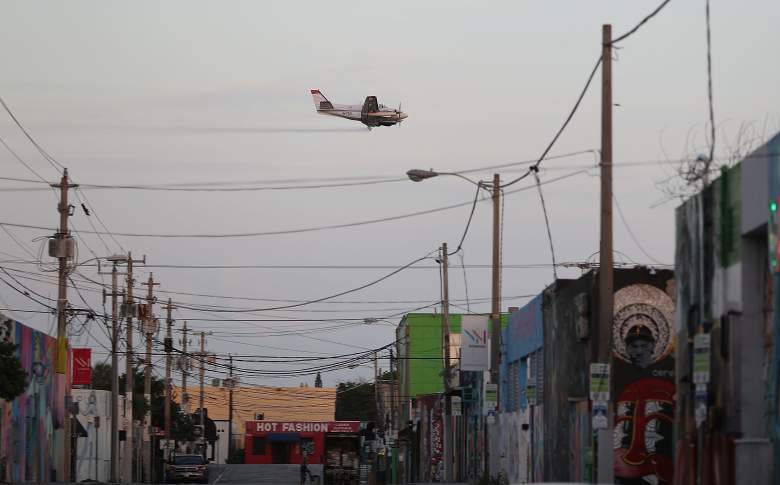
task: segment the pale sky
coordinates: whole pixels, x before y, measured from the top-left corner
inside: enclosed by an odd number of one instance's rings
[[[39,144],[68,169],[75,182],[113,185],[272,180],[402,176],[410,167],[454,171],[538,158],[568,113],[600,52],[601,24],[612,23],[615,35],[625,32],[656,6],[659,1],[569,1],[547,2],[283,2],[4,2],[0,22],[0,94]],[[674,201],[652,207],[666,197],[655,185],[674,173],[666,160],[706,151],[703,136],[707,113],[704,0],[673,0],[658,16],[621,44],[614,63],[614,163],[658,162],[615,169],[614,192],[636,236],[650,256],[663,263],[674,263]],[[254,192],[161,192],[84,189],[90,202],[112,232],[168,234],[264,232],[352,222],[413,212],[472,200],[474,187],[452,176],[415,183],[407,181],[352,187]],[[123,247],[157,265],[361,265],[397,267],[428,253],[444,242],[456,246],[468,216],[469,206],[434,214],[353,228],[251,238],[187,239],[116,237]],[[733,137],[742,122],[753,123],[769,137],[780,127],[780,41],[778,1],[712,1],[713,77],[716,121],[721,135]],[[195,269],[138,267],[139,281],[153,271],[161,290],[270,299],[309,300],[357,287],[388,273],[391,269]],[[219,354],[303,355],[308,353],[341,354],[379,347],[395,339],[391,324],[340,326],[342,322],[190,322],[190,328],[215,331],[207,348]],[[598,250],[599,179],[597,169],[543,187],[558,262],[584,261]],[[370,288],[338,299],[364,303],[317,304],[263,315],[309,319],[383,317],[411,309],[439,298],[439,280],[435,269],[408,270]],[[506,265],[548,264],[551,260],[538,193],[535,189],[506,196],[504,209],[503,258]],[[410,114],[402,126],[367,130],[359,123],[316,115],[309,90],[318,87],[333,103],[361,103],[367,94]],[[597,149],[600,142],[600,79],[598,75],[580,109],[551,154]],[[54,227],[58,219],[50,191],[0,191],[1,221]],[[490,202],[479,202],[465,246],[465,264],[490,264]],[[553,280],[551,267],[504,269],[502,295],[536,294]],[[4,114],[0,114],[0,136],[36,171],[52,182],[59,176]],[[652,263],[631,239],[615,211],[614,234],[618,260]],[[543,162],[542,181],[594,164],[593,154]],[[85,235],[79,250],[81,260],[121,251],[111,239]],[[467,269],[469,297],[490,296],[490,269]],[[175,295],[179,302],[258,308],[273,302],[212,299]],[[2,308],[37,310],[40,306],[3,285],[0,294]],[[0,146],[0,173],[6,177],[35,177]],[[48,231],[7,228],[34,255]],[[96,323],[89,325],[98,343],[84,332],[73,344],[95,346],[97,362],[104,360],[106,340]],[[451,298],[465,299],[464,277],[459,258],[451,258]],[[4,232],[0,232],[2,260],[33,259]],[[325,385],[372,375],[372,367],[323,374]],[[50,330],[50,316],[4,311],[35,328]],[[314,384],[312,377],[245,379],[255,384]],[[39,293],[56,299],[56,285],[19,279]],[[177,329],[185,319],[220,317],[187,310],[176,311]],[[71,219],[75,229],[91,229],[80,208]],[[83,291],[92,307],[103,308],[99,293]],[[35,265],[5,263],[2,267],[38,271]],[[2,189],[28,187],[34,184],[2,181]],[[263,332],[321,330],[306,336]],[[488,312],[490,303],[471,303],[471,311]],[[504,299],[502,307],[522,305],[525,299]],[[561,269],[560,277],[578,277],[580,270]],[[501,169],[505,182],[523,172]],[[255,364],[258,369],[286,370],[292,367]],[[96,268],[84,267],[83,274],[97,280]],[[721,136],[716,154],[729,152]],[[491,170],[469,175],[488,180]],[[72,289],[70,300],[82,306]]]

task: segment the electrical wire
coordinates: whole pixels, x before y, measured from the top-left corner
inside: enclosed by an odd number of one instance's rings
[[[664,0],[659,6],[646,16],[636,25],[630,30],[611,41],[612,45],[616,44],[629,37],[635,33],[647,22],[659,13],[671,0]]]
[[[66,168],[62,164],[57,161],[42,148],[29,133],[17,118],[0,95],[0,102],[14,122],[27,138],[39,152],[45,160],[47,160],[58,173]]]
[[[658,264],[665,264],[662,263],[647,252],[635,234],[630,226],[613,191],[612,197],[621,220],[629,235],[637,247],[649,260],[654,262]]]
[[[533,172],[538,190],[545,222],[551,254],[553,275],[554,275],[554,280],[558,280],[557,270],[557,266],[552,235],[551,236],[551,231],[548,214],[538,172],[536,169]]]
[[[526,178],[531,172],[531,168],[537,169],[541,163],[555,144],[577,111],[600,65],[601,65],[602,60],[599,56],[591,72],[574,105],[570,111],[564,122],[539,158],[524,174],[513,180],[503,185],[502,187],[508,187]]]
[[[716,141],[716,130],[714,112],[713,94],[712,73],[711,38],[710,5],[710,0],[705,0],[706,24],[707,72],[708,100],[710,127],[710,142],[709,155],[704,171],[705,177],[707,176],[714,156]]]
[[[327,230],[349,228],[380,223],[389,222],[445,211],[474,204],[470,201],[441,207],[392,216],[346,223],[282,230],[240,233],[204,234],[195,233],[187,234],[141,233],[113,232],[115,236],[158,238],[233,238],[256,237],[297,234]],[[0,220],[0,225],[5,225],[10,227],[54,231],[50,227],[27,224],[14,223]],[[588,172],[585,170],[578,170],[543,182],[543,184],[553,183]],[[531,185],[508,191],[507,195],[534,189],[535,185]],[[80,231],[84,233],[91,233],[88,231]]]
[[[416,259],[388,273],[377,279],[357,287],[327,296],[299,303],[254,309],[248,311],[267,311],[282,309],[299,307],[328,300],[363,290],[379,283],[397,274],[419,262],[429,258],[431,254],[435,253],[435,250],[428,253],[424,256]],[[234,313],[247,311],[248,310],[213,310],[213,311]],[[189,306],[179,304],[179,308],[192,309],[197,309]]]

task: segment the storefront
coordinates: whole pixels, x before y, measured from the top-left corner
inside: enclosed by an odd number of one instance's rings
[[[245,437],[245,464],[301,464],[305,452],[309,464],[322,464],[328,467],[342,467],[357,468],[360,448],[360,421],[304,422],[247,421]]]

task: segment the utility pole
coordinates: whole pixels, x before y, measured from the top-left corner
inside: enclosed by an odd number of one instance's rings
[[[233,379],[233,358],[232,353],[229,357],[229,374],[230,378],[229,397],[229,412],[228,435],[228,458],[232,457],[233,448],[233,444],[232,435],[234,403],[233,398],[233,394],[235,386],[235,382]]]
[[[152,483],[152,471],[153,467],[151,439],[153,435],[151,409],[152,345],[152,339],[157,327],[155,318],[153,312],[153,306],[155,299],[153,292],[154,286],[159,286],[159,283],[155,283],[151,272],[148,281],[144,283],[148,288],[146,301],[147,305],[143,327],[143,331],[145,335],[146,347],[144,385],[144,399],[146,406],[146,411],[144,419],[143,461],[145,465],[144,470],[146,481]]]
[[[60,189],[60,201],[57,208],[60,216],[59,230],[50,244],[49,255],[58,259],[59,266],[58,273],[58,290],[57,311],[58,321],[56,374],[67,374],[68,362],[68,346],[66,312],[68,303],[67,296],[68,259],[72,259],[74,255],[74,244],[68,228],[68,219],[71,214],[71,207],[68,201],[68,190],[79,186],[69,182],[68,171],[64,168],[60,183],[50,185]],[[71,382],[65,382],[65,418],[63,424],[63,442],[61,447],[62,453],[58,476],[58,481],[71,481],[71,442],[72,438],[71,425],[72,416],[69,409]]]
[[[600,233],[599,290],[598,363],[608,364],[611,370],[612,357],[612,331],[614,290],[613,285],[612,176],[612,128],[611,25],[605,24],[602,29],[602,108],[601,131],[601,216]],[[607,428],[598,430],[597,439],[597,482],[602,483],[612,483],[614,474],[614,460],[612,431],[614,424],[614,409],[612,405],[607,405]]]
[[[127,255],[114,255],[107,257],[107,260],[113,263],[111,274],[112,284],[111,291],[112,313],[111,344],[111,433],[111,444],[110,479],[114,483],[118,482],[119,472],[119,452],[118,429],[119,420],[118,399],[119,390],[118,373],[118,341],[119,331],[118,298],[119,294],[118,287],[118,275],[120,274],[117,269],[118,263],[127,260]],[[104,289],[104,302],[107,295]]]
[[[492,187],[493,224],[492,265],[492,295],[491,318],[491,366],[490,371],[491,383],[498,383],[498,379],[500,360],[500,348],[501,333],[500,310],[500,196],[500,176],[494,173]]]
[[[204,401],[204,389],[205,367],[206,356],[205,347],[205,338],[206,332],[200,331],[200,355],[199,378],[200,382],[199,405],[200,423],[203,428],[202,442],[202,455],[205,461],[206,457],[206,439],[205,424]]]
[[[189,402],[189,395],[187,389],[187,378],[189,362],[189,357],[187,352],[188,342],[187,332],[188,330],[186,320],[183,325],[181,342],[182,346],[182,354],[180,357],[180,362],[182,377],[182,407],[185,413],[189,415],[190,411]]]
[[[443,432],[445,466],[444,467],[445,482],[453,482],[453,467],[452,410],[450,390],[451,379],[450,378],[451,361],[450,348],[450,326],[448,276],[448,247],[445,241],[441,248],[442,278],[442,299],[443,335],[444,357],[444,370],[443,374],[444,386],[444,400],[445,406],[443,420],[444,427]]]
[[[111,358],[112,362],[111,403],[112,408],[111,413],[111,445],[110,480],[115,484],[118,480],[118,444],[118,383],[118,357],[117,353],[118,347],[118,303],[117,299],[118,281],[117,263],[114,261],[112,271],[112,305]]]
[[[166,449],[171,438],[171,367],[172,359],[171,355],[172,347],[172,328],[173,324],[172,313],[173,308],[171,298],[169,298],[166,309],[167,310],[166,319],[166,335],[164,344],[166,357],[165,358],[165,387],[164,422],[165,429]]]
[[[501,266],[500,255],[500,174],[494,174],[492,185],[493,225],[492,264],[492,298],[491,311],[490,382],[498,387],[501,343],[500,286],[500,270]],[[489,437],[488,423],[485,417],[484,432],[485,436],[484,443],[485,448],[484,453],[486,475],[491,476],[490,463]]]
[[[374,356],[373,360],[374,366],[374,384],[375,414],[376,418],[377,428],[379,428],[379,423],[381,423],[381,414],[379,400],[379,381],[378,358],[378,352],[374,350]]]
[[[124,483],[129,483],[133,481],[133,429],[134,425],[133,406],[134,373],[133,360],[133,326],[132,322],[134,315],[135,307],[133,293],[133,287],[135,282],[133,276],[133,266],[134,262],[140,262],[145,263],[145,257],[141,260],[133,260],[132,255],[129,251],[127,257],[126,290],[124,304],[124,311],[126,319],[126,374],[125,407],[126,436],[124,454],[122,479]]]

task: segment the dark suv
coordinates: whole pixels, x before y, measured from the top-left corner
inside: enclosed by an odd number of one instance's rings
[[[174,456],[166,467],[166,483],[189,482],[196,482],[208,484],[209,480],[209,473],[206,463],[201,455],[189,454],[179,454]]]

